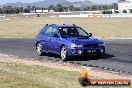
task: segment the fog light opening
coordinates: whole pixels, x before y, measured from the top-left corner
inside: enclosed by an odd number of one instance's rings
[[[82,54],[82,51],[80,50],[78,50],[78,54]]]
[[[80,50],[72,50],[72,53],[75,54],[82,54],[82,51]]]
[[[77,54],[79,52],[76,50],[72,50],[73,55],[74,54]]]

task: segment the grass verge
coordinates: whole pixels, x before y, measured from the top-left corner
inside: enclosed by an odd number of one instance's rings
[[[75,72],[62,70],[54,69],[42,66],[33,65],[28,66],[24,64],[17,63],[1,62],[0,63],[0,88],[71,88],[71,87],[73,88],[80,87],[80,86],[77,79],[79,75],[79,72]]]
[[[14,17],[9,19],[12,19],[10,20],[4,20],[3,18],[1,22],[0,20],[0,37],[3,38],[34,38],[34,37],[45,24],[75,24],[80,26],[89,32],[92,32],[95,37],[108,38],[115,38],[113,37],[120,38],[127,38],[131,37],[132,39],[132,18],[99,18],[95,19],[89,18],[48,18],[44,17],[36,18],[31,17],[27,18]]]
[[[61,69],[57,69],[44,66],[37,64],[36,65],[34,64],[35,62],[27,64],[28,63],[21,62],[21,60],[14,61],[8,60],[0,59],[0,88],[81,88],[81,87],[78,81],[78,78],[80,74],[78,71],[70,71]],[[122,87],[118,86],[109,86],[111,87],[105,86],[98,86],[100,87],[93,86],[89,86],[86,88],[132,88],[132,86],[127,87],[123,86]],[[91,78],[93,78],[92,76]]]

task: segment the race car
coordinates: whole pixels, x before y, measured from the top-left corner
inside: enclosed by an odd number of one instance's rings
[[[69,58],[69,57],[92,56],[99,57],[105,53],[105,43],[103,41],[92,37],[92,33],[89,33],[85,31],[85,30],[80,27],[75,25],[76,24],[46,24],[40,31],[35,38],[35,45],[37,54],[41,56],[45,54],[51,52],[49,53],[54,53],[60,55],[61,59],[64,60],[68,60]]]

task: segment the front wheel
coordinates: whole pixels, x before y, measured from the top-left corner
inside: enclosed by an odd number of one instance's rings
[[[67,51],[65,46],[62,46],[60,53],[61,57],[62,60],[65,61],[68,59]]]

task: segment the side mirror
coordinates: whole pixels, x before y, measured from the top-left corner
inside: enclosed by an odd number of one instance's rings
[[[52,36],[56,38],[57,38],[61,37],[57,34],[53,34]]]
[[[89,37],[92,37],[92,33],[89,33]]]

